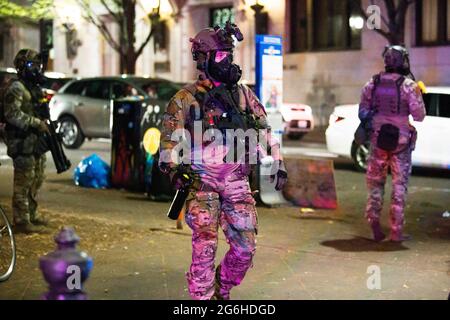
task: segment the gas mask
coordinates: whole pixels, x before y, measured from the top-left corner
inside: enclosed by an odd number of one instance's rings
[[[238,27],[231,22],[227,22],[224,28],[217,26],[213,28],[206,28],[199,32],[195,37],[190,39],[192,43],[191,51],[193,56],[193,60],[197,62],[197,69],[203,73],[199,77],[206,77],[214,81],[223,83],[230,87],[238,83],[242,75],[242,72],[239,66],[233,63],[233,49],[235,48],[234,41],[243,41],[243,36]]]
[[[26,61],[25,63],[25,67],[21,71],[20,75],[25,81],[39,84],[42,83],[43,79],[43,66],[41,62],[37,61]]]
[[[242,75],[242,70],[238,65],[233,63],[233,55],[232,51],[213,51],[209,59],[207,70],[207,75],[214,80],[218,82],[222,82],[228,86],[232,86],[238,83]]]
[[[14,61],[14,65],[17,71],[19,77],[23,80],[31,84],[40,84],[44,81],[43,70],[43,62],[47,60],[48,56],[48,52],[46,51],[39,53],[31,49],[21,49],[16,55]]]

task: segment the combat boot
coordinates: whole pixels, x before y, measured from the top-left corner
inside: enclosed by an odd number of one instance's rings
[[[40,226],[48,226],[50,220],[42,216],[40,216],[36,218],[31,220],[31,222],[33,225]]]
[[[386,235],[382,232],[380,223],[378,222],[380,221],[374,221],[376,222],[372,222],[371,225],[373,236],[375,242],[382,242],[386,237]]]
[[[14,227],[14,233],[32,234],[35,233],[44,234],[49,233],[49,230],[42,226],[38,226],[31,223],[26,223],[22,224],[16,224]]]
[[[390,238],[388,239],[392,242],[395,242],[400,243],[404,241],[408,241],[413,239],[412,238],[410,235],[404,234],[403,234],[401,230],[396,231],[392,230],[390,234]]]
[[[216,268],[215,279],[215,290],[214,294],[211,299],[212,300],[230,300],[230,298],[229,294],[227,295],[222,295],[220,291],[221,291],[221,286],[220,275],[221,267],[220,265]]]

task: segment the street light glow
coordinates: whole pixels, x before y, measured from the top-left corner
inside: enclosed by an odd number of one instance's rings
[[[168,0],[161,0],[160,2],[161,4],[160,9],[160,13],[162,17],[166,17],[171,15],[173,12],[172,6],[171,5]]]
[[[71,23],[75,25],[79,25],[81,21],[81,14],[80,9],[78,6],[59,3],[59,4],[55,6],[56,15],[58,16],[61,23]]]
[[[362,17],[358,16],[353,16],[349,18],[349,25],[352,29],[356,29],[359,30],[363,29],[364,25],[364,20]]]
[[[140,2],[141,6],[146,13],[149,13],[155,10],[159,7],[159,11],[160,15],[164,18],[169,16],[173,13],[173,9],[169,1],[169,0],[146,0]]]

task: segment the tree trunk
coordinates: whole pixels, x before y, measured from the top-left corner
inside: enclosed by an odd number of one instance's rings
[[[122,74],[126,73],[126,66],[125,68],[126,63],[125,59],[125,55],[119,54],[119,59],[120,57],[119,64],[119,70],[120,74]]]
[[[392,0],[384,0],[386,11],[386,15],[384,20],[388,30],[386,31],[381,29],[375,30],[388,40],[390,45],[405,45],[405,26],[406,16],[409,8],[411,4],[415,2],[414,0],[400,0],[396,1]],[[362,6],[360,11],[365,18],[368,19],[365,9]]]
[[[128,74],[135,74],[135,66],[137,58],[135,48],[135,29],[136,7],[136,2],[132,0],[123,0],[124,18],[124,31],[126,50],[124,59],[126,60],[125,67],[125,72]]]
[[[130,52],[126,57],[126,72],[124,73],[134,75],[136,71],[136,61],[137,59],[135,53],[130,50]]]

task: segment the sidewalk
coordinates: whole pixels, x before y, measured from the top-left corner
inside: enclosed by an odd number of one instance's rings
[[[369,235],[362,213],[365,201],[364,181],[361,174],[345,170],[336,172],[340,208],[335,211],[316,211],[310,214],[301,214],[299,208],[268,209],[259,207],[259,225],[258,248],[254,263],[242,285],[232,292],[232,299],[447,299],[450,287],[450,222],[439,217],[450,204],[446,193],[425,193],[426,202],[418,192],[412,192],[408,210],[408,230],[414,237],[413,241],[398,245],[388,243],[376,244],[365,238]],[[51,219],[53,234],[63,225],[73,225],[81,239],[80,248],[94,258],[94,268],[85,288],[91,299],[189,299],[184,276],[190,261],[190,231],[186,228],[180,231],[175,229],[175,224],[164,216],[169,204],[151,202],[140,195],[117,190],[90,190],[78,188],[72,184],[70,174],[59,176],[49,174],[41,201],[43,210]],[[38,267],[38,257],[54,249],[51,235],[17,236],[18,256],[17,269],[9,281],[0,285],[0,299],[37,299],[47,290]],[[12,172],[0,171],[0,203],[10,212],[10,204]],[[381,290],[369,290],[366,285],[368,277],[367,268],[373,265],[379,266],[381,271]],[[217,262],[224,255],[227,246],[221,234]],[[413,177],[412,185],[426,185],[429,180],[425,177]],[[442,178],[432,188],[445,189],[448,185],[448,180]],[[383,224],[387,226],[387,217],[384,213]]]

